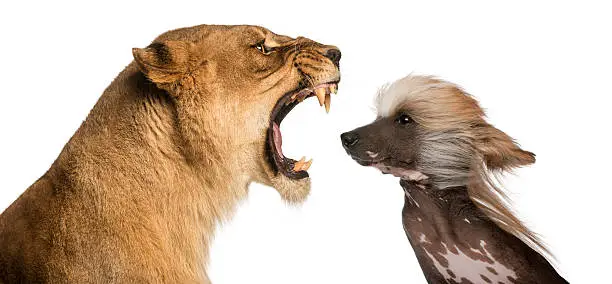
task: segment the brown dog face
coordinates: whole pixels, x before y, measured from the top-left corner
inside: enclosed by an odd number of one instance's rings
[[[289,111],[304,99],[315,95],[328,111],[332,94],[336,92],[340,77],[339,68],[340,52],[336,47],[324,45],[302,37],[296,39],[275,34],[264,28],[252,26],[197,26],[168,32],[160,36],[147,48],[133,50],[135,60],[144,74],[160,88],[166,90],[176,101],[179,127],[186,144],[186,150],[195,161],[213,165],[222,160],[224,164],[225,175],[241,175],[253,180],[275,187],[287,201],[302,201],[308,193],[310,185],[307,170],[311,163],[285,157],[281,151],[282,137],[280,131],[280,124]]]
[[[424,76],[408,76],[382,89],[377,99],[378,118],[372,123],[341,135],[343,145],[348,154],[361,165],[377,167],[384,173],[389,173],[405,179],[433,184],[437,189],[467,184],[469,178],[483,165],[490,170],[504,170],[533,163],[535,159],[533,153],[522,150],[510,137],[484,120],[484,113],[477,101],[454,84]]]
[[[390,117],[380,117],[370,124],[363,126],[342,134],[341,138],[343,146],[348,154],[358,163],[363,166],[372,166],[377,168],[386,174],[392,174],[399,177],[406,177],[412,174],[416,169],[417,155],[420,143],[418,135],[420,131],[419,127],[412,119],[408,113],[401,112]]]

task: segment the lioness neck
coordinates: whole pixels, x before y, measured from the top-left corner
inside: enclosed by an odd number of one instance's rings
[[[167,223],[168,228],[176,230],[173,234],[185,234],[190,233],[201,234],[197,243],[201,245],[200,238],[210,238],[218,221],[229,217],[237,201],[244,197],[248,181],[246,177],[239,175],[231,175],[227,169],[231,169],[236,158],[229,154],[224,156],[219,153],[224,145],[219,145],[213,141],[193,141],[182,129],[197,129],[202,125],[196,125],[198,119],[206,120],[202,117],[187,117],[190,112],[182,108],[180,102],[150,82],[135,68],[130,66],[110,85],[81,128],[85,133],[81,139],[76,139],[67,146],[71,148],[96,143],[96,148],[87,150],[84,155],[95,157],[95,162],[101,172],[96,173],[108,177],[119,175],[126,177],[117,180],[117,185],[108,180],[99,182],[109,183],[108,190],[130,195],[137,200],[142,200],[143,205],[140,209],[144,212],[155,210],[159,215],[158,223]],[[202,139],[211,134],[199,129]],[[105,110],[105,105],[113,105],[108,109],[117,112],[112,114]],[[117,208],[135,208],[134,204]],[[80,129],[74,137],[79,136]],[[179,226],[173,224],[184,224]]]
[[[416,184],[410,181],[402,180],[400,183],[405,192],[405,203],[403,211],[403,222],[404,228],[428,283],[567,283],[542,256],[514,236],[501,229],[472,203],[466,187],[449,188],[442,190],[438,190]]]
[[[20,275],[20,270],[0,272],[0,281],[5,275],[28,282],[37,282],[48,277],[74,282],[94,282],[104,279],[108,282],[155,282],[161,279],[168,283],[208,282],[204,266],[208,257],[208,248],[217,222],[229,216],[238,200],[246,195],[247,179],[240,175],[230,176],[219,174],[220,170],[187,154],[186,140],[179,131],[176,102],[163,91],[156,88],[131,64],[110,85],[47,173],[33,185],[0,216],[0,251],[6,252],[0,259],[0,267],[7,267],[8,263],[25,259],[24,265],[39,268],[41,275]],[[226,161],[216,161],[215,167],[224,168]],[[51,271],[57,275],[47,275],[45,271]],[[17,237],[25,234],[32,237]],[[28,258],[31,253],[37,257]]]
[[[190,120],[195,124],[197,119],[206,120],[202,117],[186,117],[186,112],[177,100],[150,82],[133,66],[129,66],[118,77],[105,92],[81,127],[67,145],[64,151],[69,161],[79,164],[95,162],[100,172],[110,179],[113,173],[130,177],[117,181],[128,185],[113,187],[112,191],[124,191],[124,187],[145,189],[149,195],[148,199],[159,198],[158,202],[167,202],[171,204],[148,204],[152,206],[169,206],[182,201],[172,199],[172,194],[196,199],[187,201],[188,204],[212,206],[212,212],[206,212],[215,219],[226,218],[225,213],[230,206],[245,193],[235,188],[246,188],[248,179],[239,175],[224,175],[237,159],[230,152],[226,155],[219,153],[224,145],[218,145],[212,141],[204,141],[202,145],[193,145],[200,141],[194,142],[181,130],[187,128],[197,128],[201,125],[189,125]],[[199,129],[201,136],[211,136],[205,130]],[[191,149],[197,148],[197,156]],[[87,173],[88,169],[82,169]]]

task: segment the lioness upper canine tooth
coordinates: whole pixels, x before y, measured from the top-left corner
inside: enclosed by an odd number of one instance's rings
[[[318,99],[320,106],[323,106],[325,100],[326,92],[325,88],[317,88],[315,91],[315,93]]]
[[[329,87],[331,93],[337,94],[337,85],[334,84]]]
[[[331,99],[331,95],[330,94],[326,94],[324,103],[325,105],[325,109],[328,114],[330,110]]]

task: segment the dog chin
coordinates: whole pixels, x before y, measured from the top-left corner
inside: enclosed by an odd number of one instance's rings
[[[419,182],[425,182],[429,177],[421,172],[416,170],[412,164],[412,163],[401,162],[395,161],[391,159],[386,158],[372,159],[365,159],[361,157],[354,155],[350,155],[359,165],[373,167],[379,170],[384,174],[390,174],[396,177],[407,180]]]
[[[376,163],[371,166],[378,169],[384,174],[390,174],[397,177],[407,180],[418,182],[422,182],[426,181],[429,177],[421,172],[416,170],[403,168],[401,167],[396,167],[387,165],[380,163]]]
[[[295,180],[287,177],[281,174],[279,174],[271,178],[271,186],[277,190],[281,197],[284,201],[290,204],[301,204],[306,200],[309,195],[311,187],[311,182],[309,177],[304,178]]]

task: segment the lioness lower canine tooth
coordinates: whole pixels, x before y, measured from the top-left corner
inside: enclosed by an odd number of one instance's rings
[[[297,172],[301,170],[302,164],[301,162],[297,162],[294,164],[293,171],[296,172]]]
[[[305,157],[302,157],[301,159],[294,164],[293,171],[296,172],[301,170],[305,162]]]
[[[312,163],[312,159],[310,159],[310,160],[304,163],[301,169],[303,171],[307,171],[310,167]]]
[[[331,95],[329,94],[328,93],[325,97],[325,102],[324,100],[325,108],[326,112],[329,113],[330,109],[331,99]]]
[[[317,88],[315,91],[315,93],[318,99],[320,106],[323,106],[325,100],[326,92],[324,88]]]

